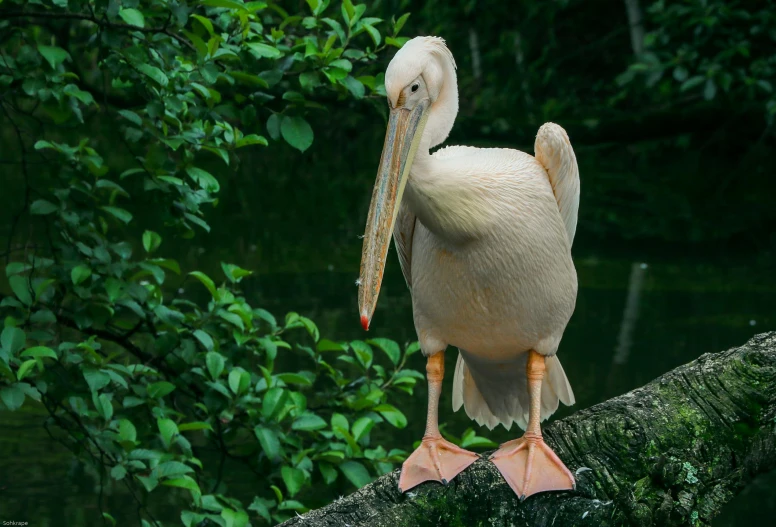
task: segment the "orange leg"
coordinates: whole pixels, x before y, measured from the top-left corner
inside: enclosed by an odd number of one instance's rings
[[[531,350],[529,354],[526,371],[530,399],[529,422],[525,434],[521,438],[502,444],[499,450],[492,455],[491,459],[507,482],[521,500],[535,493],[546,491],[575,489],[575,481],[573,475],[553,451],[543,440],[540,426],[541,408],[541,387],[545,371],[545,361],[543,355]]]
[[[428,401],[428,409],[426,430],[420,446],[409,457],[403,464],[399,484],[400,491],[405,492],[425,481],[437,481],[446,484],[475,461],[479,456],[463,449],[444,439],[439,432],[438,423],[438,406],[444,374],[444,350],[432,356],[427,359]]]

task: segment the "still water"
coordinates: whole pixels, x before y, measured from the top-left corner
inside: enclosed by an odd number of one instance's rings
[[[776,277],[770,272],[772,261],[731,261],[724,257],[704,258],[703,263],[687,257],[673,258],[659,252],[633,251],[627,255],[600,257],[590,254],[575,257],[581,285],[576,309],[558,352],[576,395],[575,408],[560,407],[558,418],[645,384],[657,376],[704,353],[722,350],[743,343],[756,333],[776,329]],[[27,403],[23,412],[0,415],[0,520],[28,521],[31,526],[52,527],[102,524],[96,498],[100,492],[99,476],[89,468],[73,460],[67,449],[50,440],[43,427],[44,411]],[[246,293],[252,304],[264,306],[278,315],[293,309],[314,319],[327,339],[364,338],[356,316],[355,268],[344,272],[324,263],[322,272],[263,272],[246,283]],[[391,259],[370,335],[387,336],[401,342],[414,340],[410,300],[396,261]],[[730,505],[713,525],[729,527],[752,523],[754,513],[770,519],[776,511],[776,474],[761,478]],[[421,386],[414,395],[398,402],[409,418],[409,426],[385,440],[406,449],[424,433],[425,391]],[[457,436],[472,424],[462,412],[452,413],[450,391],[456,350],[447,351],[447,376],[439,421]],[[107,489],[103,495],[104,509],[119,519],[119,525],[136,525],[135,509],[127,495]],[[478,433],[499,442],[513,437],[514,431],[478,429]],[[313,499],[302,495],[302,499],[323,504],[349,489],[344,487]],[[241,479],[244,494],[250,495],[251,477]],[[423,358],[416,354],[414,367],[423,370]],[[198,266],[206,269],[216,262],[199,261]]]

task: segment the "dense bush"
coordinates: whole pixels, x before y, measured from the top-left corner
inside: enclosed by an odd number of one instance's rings
[[[29,226],[29,232],[10,234],[5,269],[9,287],[0,304],[4,321],[0,351],[0,409],[16,411],[29,399],[46,406],[52,435],[117,482],[138,505],[143,526],[179,516],[184,525],[245,526],[249,521],[274,523],[306,508],[297,498],[303,488],[344,478],[358,487],[394,467],[406,452],[382,448],[371,440],[373,427],[405,427],[407,418],[389,402],[396,391],[410,392],[421,374],[404,367],[417,344],[403,349],[388,339],[336,343],[322,338],[312,320],[291,312],[280,322],[240,294],[240,283],[252,273],[231,263],[222,263],[223,278],[183,269],[165,249],[164,238],[202,236],[209,228],[205,213],[218,203],[219,173],[233,170],[242,149],[261,148],[281,138],[302,152],[311,145],[314,133],[304,115],[326,109],[322,102],[384,94],[381,77],[372,75],[374,61],[386,45],[401,46],[399,32],[407,16],[393,23],[367,16],[366,5],[309,0],[302,14],[276,2],[128,0],[116,1],[55,0],[30,2],[8,1],[0,7],[0,107],[13,132],[24,178],[25,200],[10,227]],[[224,459],[236,459],[255,474],[255,499],[247,503],[230,494]],[[160,219],[157,225],[138,225],[137,210],[152,206]],[[109,143],[94,131],[110,127]],[[124,147],[124,154],[107,151],[105,144]]]

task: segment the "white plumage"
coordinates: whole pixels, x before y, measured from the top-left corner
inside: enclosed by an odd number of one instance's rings
[[[446,138],[452,125],[450,108],[458,109],[453,61],[437,51],[440,39],[421,37],[411,41],[399,52],[435,61],[435,75],[447,83],[431,108],[421,145],[413,163],[394,231],[394,239],[404,275],[412,293],[415,323],[422,348],[427,357],[450,345],[460,348],[453,386],[453,409],[464,407],[468,416],[491,429],[499,423],[510,429],[512,422],[525,429],[528,418],[528,396],[525,371],[528,350],[533,349],[547,357],[547,379],[542,388],[542,421],[557,409],[559,400],[568,405],[575,403],[573,393],[555,352],[575,305],[577,282],[570,249],[576,226],[579,197],[579,178],[575,156],[564,129],[550,122],[540,128],[535,145],[536,157],[513,149],[486,149],[452,145],[429,155],[428,150]],[[389,67],[385,80],[389,96],[417,74],[415,64],[409,72]],[[416,47],[431,47],[436,51],[424,55]]]
[[[418,37],[406,43],[389,64],[385,79],[389,108],[389,120],[365,232],[359,288],[359,308],[362,326],[367,330],[377,301],[392,233],[406,282],[412,294],[414,322],[423,354],[427,357],[428,405],[426,432],[420,445],[404,462],[398,486],[404,491],[430,479],[445,483],[476,461],[477,456],[443,439],[438,426],[438,404],[444,376],[444,351],[450,344],[460,349],[453,382],[453,408],[463,408],[473,420],[492,429],[501,422],[508,430],[514,422],[527,431],[522,437],[501,446],[490,458],[512,488],[521,497],[541,491],[573,489],[575,477],[542,439],[540,423],[557,409],[559,402],[573,404],[574,396],[556,352],[576,302],[577,278],[570,251],[576,227],[579,198],[579,178],[575,156],[564,129],[548,122],[538,130],[534,156],[512,149],[483,149],[456,145],[429,152],[447,138],[458,113],[458,97],[455,63],[442,38]]]

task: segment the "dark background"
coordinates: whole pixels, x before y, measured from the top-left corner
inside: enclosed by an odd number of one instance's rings
[[[756,333],[776,328],[776,218],[772,120],[775,109],[771,84],[776,66],[776,24],[772,2],[727,2],[715,1],[639,2],[641,21],[629,21],[625,1],[446,1],[436,0],[424,3],[374,2],[375,17],[412,11],[404,35],[434,34],[445,37],[458,65],[461,112],[448,144],[510,147],[532,152],[534,135],[542,122],[555,121],[568,131],[580,165],[582,192],[579,223],[573,252],[581,283],[577,307],[559,352],[577,397],[577,408],[586,407],[639,386],[670,369],[701,355],[740,344]],[[245,286],[251,302],[279,314],[292,309],[316,320],[323,334],[333,339],[362,338],[355,305],[361,234],[384,134],[384,100],[337,104],[311,118],[317,138],[305,155],[277,142],[244,158],[238,170],[226,171],[215,161],[211,170],[221,181],[220,203],[210,214],[212,233],[168,244],[183,266],[213,271],[223,259],[259,272]],[[95,475],[70,460],[69,453],[49,440],[40,425],[44,414],[28,407],[25,413],[0,414],[0,505],[1,519],[29,520],[31,525],[85,525],[94,515]],[[410,300],[395,258],[391,256],[381,300],[370,333],[403,341],[414,340]],[[729,505],[715,525],[742,525],[773,517],[776,507],[776,487],[773,476],[759,480]],[[0,123],[0,226],[8,226],[24,191],[18,168],[10,162],[14,139],[8,126]],[[382,443],[406,447],[423,434],[426,395],[422,389],[401,403],[411,425]],[[448,378],[439,419],[456,435],[473,425],[462,413],[451,413]],[[104,145],[111,145],[113,123],[97,121]],[[501,441],[517,433],[478,429],[479,434]],[[307,500],[325,503],[336,496],[336,490]],[[642,28],[643,46],[634,48],[631,37]],[[448,350],[448,371],[452,370],[456,350]],[[633,297],[631,317],[624,314],[628,296]],[[151,212],[139,224],[153,224]],[[120,498],[111,505],[120,511]]]

